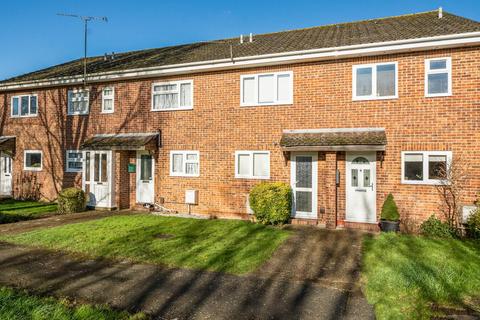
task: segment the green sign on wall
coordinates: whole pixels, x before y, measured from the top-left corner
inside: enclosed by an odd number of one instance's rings
[[[130,163],[128,165],[128,173],[135,173],[136,171],[136,164]]]

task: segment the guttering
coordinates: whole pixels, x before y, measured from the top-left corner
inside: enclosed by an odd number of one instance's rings
[[[480,31],[460,34],[392,41],[326,48],[279,53],[213,60],[163,66],[93,73],[88,75],[88,82],[94,82],[115,81],[127,79],[156,77],[233,69],[296,63],[378,55],[428,50],[462,47],[480,45]],[[0,91],[5,91],[21,89],[81,84],[83,80],[83,75],[61,77],[30,81],[16,82],[0,85]]]

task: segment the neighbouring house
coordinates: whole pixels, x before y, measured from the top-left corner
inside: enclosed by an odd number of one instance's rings
[[[429,12],[265,34],[108,55],[89,58],[87,84],[83,84],[83,63],[81,59],[23,75],[0,82],[0,142],[1,156],[0,194],[17,196],[37,191],[42,198],[54,199],[61,188],[78,185],[90,194],[90,206],[123,209],[156,202],[170,209],[228,217],[249,217],[248,195],[252,186],[263,181],[282,181],[290,183],[294,192],[293,221],[337,227],[376,229],[381,206],[387,193],[393,193],[404,221],[419,223],[438,210],[440,200],[435,185],[443,182],[442,169],[460,160],[469,170],[461,205],[472,205],[480,188],[480,23],[439,10]]]

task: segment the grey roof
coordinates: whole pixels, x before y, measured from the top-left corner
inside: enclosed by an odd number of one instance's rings
[[[81,146],[82,149],[91,150],[150,150],[158,148],[159,133],[126,133],[124,134],[101,134],[95,135],[87,139]]]
[[[348,146],[375,146],[373,145],[382,146],[387,145],[387,140],[385,130],[381,128],[350,128],[346,129],[327,129],[296,131],[285,131],[282,135],[280,145],[283,149],[294,149],[298,147],[325,147]]]
[[[254,41],[240,44],[238,38],[188,44],[116,54],[115,59],[105,61],[103,56],[88,58],[88,73],[96,73],[180,64],[222,59],[227,59],[231,57],[230,46],[234,57],[244,57],[312,49],[317,49],[420,38],[464,33],[480,31],[480,23],[472,20],[444,12],[442,18],[438,18],[438,11],[427,12],[354,22],[328,25],[273,33],[254,35]],[[42,80],[68,76],[80,76],[83,72],[83,62],[81,58],[73,61],[1,81],[0,85],[14,82]]]

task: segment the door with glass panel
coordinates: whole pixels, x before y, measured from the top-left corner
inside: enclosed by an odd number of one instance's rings
[[[137,151],[136,180],[136,197],[137,203],[154,203],[154,161],[153,156],[146,151]]]
[[[85,164],[83,170],[83,186],[85,191],[88,195],[88,205],[95,207],[112,207],[113,194],[112,181],[113,179],[112,174],[113,170],[112,151],[84,151]]]
[[[376,222],[376,152],[366,152],[358,153],[350,152],[346,154],[346,221],[372,223]]]
[[[304,218],[317,219],[317,193],[318,181],[317,177],[318,171],[317,165],[318,153],[292,153],[291,158],[291,184],[293,191],[293,197],[292,216],[295,218]]]
[[[12,157],[7,154],[2,152],[0,155],[0,195],[5,196],[10,196],[12,193]]]

